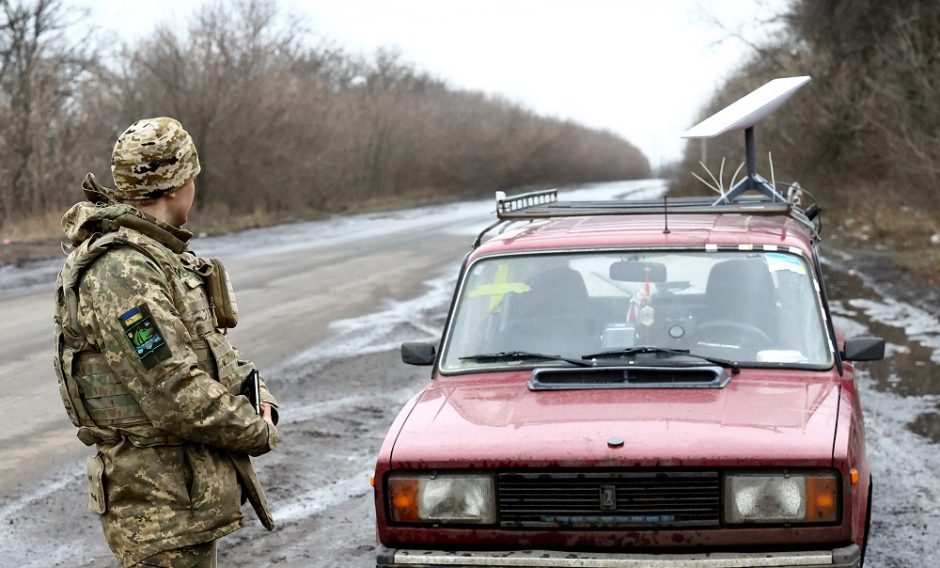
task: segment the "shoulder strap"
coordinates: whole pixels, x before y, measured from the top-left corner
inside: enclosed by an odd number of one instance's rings
[[[94,236],[83,243],[70,254],[57,280],[56,291],[57,304],[63,308],[60,315],[63,335],[66,344],[78,350],[82,349],[86,343],[78,325],[78,289],[82,276],[97,260],[110,250],[126,246],[133,248],[146,256],[165,271],[164,263],[146,246],[126,238],[118,232],[110,232],[100,236]]]

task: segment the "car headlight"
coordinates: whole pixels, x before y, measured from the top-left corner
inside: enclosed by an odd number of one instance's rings
[[[394,521],[415,522],[485,524],[495,523],[496,516],[494,479],[491,475],[432,474],[426,475],[406,474],[393,474],[388,479],[388,498],[391,517]]]
[[[731,524],[758,523],[812,523],[835,522],[838,517],[838,485],[836,475],[828,472],[807,474],[727,474],[724,479],[724,522]]]

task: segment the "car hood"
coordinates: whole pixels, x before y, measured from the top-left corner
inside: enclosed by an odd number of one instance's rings
[[[526,386],[531,373],[496,373],[438,378],[421,394],[397,436],[391,455],[393,468],[501,468],[560,467],[744,467],[781,466],[826,467],[831,465],[840,388],[827,372],[744,370],[721,389],[670,388],[533,391]],[[622,447],[607,443],[617,437],[623,440]]]

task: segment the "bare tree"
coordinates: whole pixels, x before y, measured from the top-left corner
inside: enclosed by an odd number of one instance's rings
[[[87,48],[68,41],[63,31],[71,24],[67,19],[75,14],[68,14],[60,0],[38,0],[32,3],[21,1],[0,0],[0,106],[0,208],[0,219],[11,219],[13,215],[34,212],[50,207],[55,202],[54,191],[60,187],[61,179],[71,174],[77,161],[81,160],[81,132],[76,128],[82,111],[78,90],[94,58]]]
[[[813,74],[812,87],[770,118],[760,130],[758,144],[774,151],[777,180],[797,179],[813,189],[825,206],[838,203],[842,210],[855,210],[839,218],[865,217],[869,225],[900,242],[918,242],[907,234],[915,229],[924,232],[937,231],[940,206],[940,46],[940,3],[919,1],[837,0],[832,2],[793,1],[783,17],[787,27],[782,37],[760,47],[763,55],[751,58],[715,97],[704,114],[710,114],[776,75]],[[686,172],[697,169],[698,147],[688,146],[681,171],[682,178],[673,184],[673,191],[683,193],[702,191]],[[737,134],[709,143],[709,156],[741,158],[741,144]],[[904,211],[916,212],[924,222],[911,223]],[[717,172],[718,165],[714,158],[708,167]]]
[[[490,193],[494,188],[644,176],[649,174],[649,163],[634,146],[614,136],[535,114],[499,98],[450,88],[389,50],[356,58],[318,40],[297,20],[285,16],[273,0],[244,0],[204,5],[184,30],[161,27],[111,60],[69,44],[63,32],[69,24],[62,0],[0,0],[5,18],[0,24],[0,184],[0,211],[6,221],[14,211],[28,215],[65,207],[79,197],[76,184],[87,167],[107,179],[107,157],[115,136],[133,120],[146,116],[170,115],[180,119],[194,137],[204,167],[198,183],[200,194],[197,218],[217,220],[238,216],[242,224],[358,208],[370,203]]]

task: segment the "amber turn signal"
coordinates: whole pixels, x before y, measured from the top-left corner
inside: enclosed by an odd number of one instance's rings
[[[837,485],[835,477],[829,476],[807,476],[806,481],[806,520],[810,522],[832,522],[837,519],[838,511],[838,501],[836,493]]]
[[[852,485],[856,485],[858,483],[859,479],[859,473],[857,469],[853,467],[850,471],[850,480]]]
[[[418,480],[413,478],[390,478],[388,488],[389,493],[392,519],[396,521],[416,521],[419,519],[418,514]]]

